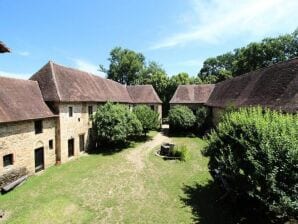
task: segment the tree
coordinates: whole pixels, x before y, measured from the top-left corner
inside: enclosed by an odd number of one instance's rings
[[[138,77],[142,72],[144,68],[145,64],[145,58],[141,53],[137,53],[131,50],[127,49],[123,49],[120,47],[116,47],[110,51],[110,58],[108,59],[110,62],[109,69],[106,69],[102,66],[100,66],[100,70],[107,73],[107,78],[114,80],[120,83],[129,85],[134,83],[138,78]]]
[[[97,111],[93,116],[93,122],[95,130],[97,142],[101,144],[114,143],[125,142],[129,136],[137,136],[141,134],[142,130],[142,125],[134,113],[131,112],[127,106],[118,104],[114,104],[110,102],[98,107]]]
[[[196,120],[196,118],[192,111],[192,110],[185,106],[175,106],[169,110],[169,122],[171,131],[185,131],[189,130],[194,127]]]
[[[134,107],[133,111],[140,122],[141,122],[143,130],[143,133],[146,135],[150,129],[151,130],[157,129],[160,127],[160,123],[159,114],[151,109],[151,108],[145,105],[140,105],[135,107]]]

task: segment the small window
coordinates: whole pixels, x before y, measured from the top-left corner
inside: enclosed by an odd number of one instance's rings
[[[93,107],[92,106],[88,106],[88,113],[89,117],[91,117],[93,113]]]
[[[13,154],[9,154],[4,156],[3,157],[3,165],[4,167],[8,166],[13,165]]]
[[[73,107],[69,107],[69,117],[73,117]]]
[[[153,110],[154,112],[155,108],[154,110],[154,105],[152,105],[150,106],[151,110]]]
[[[35,134],[38,134],[43,132],[43,127],[42,120],[39,120],[34,122],[35,130]]]
[[[53,149],[53,140],[49,140],[49,149]]]

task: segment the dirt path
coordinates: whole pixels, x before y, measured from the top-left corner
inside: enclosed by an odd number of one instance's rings
[[[168,127],[167,126],[163,126],[163,131],[158,133],[157,135],[153,137],[153,139],[137,147],[130,152],[128,153],[127,157],[128,161],[132,163],[135,167],[136,171],[140,172],[141,171],[144,169],[145,165],[145,159],[148,155],[150,151],[159,145],[160,145],[164,142],[169,142],[171,141],[169,137],[165,136],[163,133],[165,132]]]

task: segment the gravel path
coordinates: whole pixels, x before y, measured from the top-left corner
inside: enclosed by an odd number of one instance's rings
[[[145,162],[146,158],[149,154],[150,151],[160,145],[164,142],[169,142],[171,141],[169,137],[168,138],[165,134],[169,126],[163,125],[162,132],[159,132],[155,137],[154,135],[153,139],[137,147],[130,152],[128,153],[127,157],[128,161],[132,163],[135,167],[136,171],[140,172],[141,171],[143,170],[145,166]]]

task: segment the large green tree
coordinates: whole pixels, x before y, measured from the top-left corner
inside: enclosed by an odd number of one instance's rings
[[[145,58],[142,53],[138,53],[128,49],[124,49],[120,47],[116,47],[111,50],[110,54],[110,58],[108,58],[109,62],[110,62],[109,69],[105,69],[101,64],[100,69],[100,70],[106,73],[107,73],[107,78],[114,80],[120,83],[129,85],[135,83],[135,79],[136,81],[140,75],[141,75],[145,65]]]

